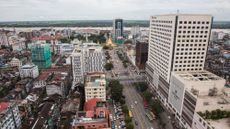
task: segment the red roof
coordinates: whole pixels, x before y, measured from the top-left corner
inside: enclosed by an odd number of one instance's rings
[[[8,108],[10,104],[7,102],[1,102],[0,105],[0,113],[4,111]]]
[[[89,118],[95,117],[94,116],[94,111],[87,111],[86,113],[86,117]]]
[[[101,100],[97,98],[95,98],[88,100],[84,105],[84,111],[94,111],[94,109],[96,106],[97,102],[100,102]]]
[[[39,76],[38,79],[39,80],[45,80],[50,76],[50,72],[46,72],[42,71]]]

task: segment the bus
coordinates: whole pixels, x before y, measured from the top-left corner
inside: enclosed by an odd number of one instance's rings
[[[149,112],[149,113],[153,119],[156,119],[156,117],[154,113],[153,112]]]
[[[132,117],[132,113],[129,109],[129,117],[132,118],[133,116]]]
[[[147,118],[151,121],[153,120],[153,117],[148,113],[146,113]]]

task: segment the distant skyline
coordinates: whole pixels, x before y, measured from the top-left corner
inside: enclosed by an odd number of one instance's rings
[[[126,20],[149,20],[150,16],[154,15],[163,14],[169,14],[176,13],[178,9],[182,13],[206,14],[210,14],[214,16],[214,21],[230,21],[230,0],[0,0],[0,21],[37,21],[60,20],[110,20],[116,18],[122,18]]]

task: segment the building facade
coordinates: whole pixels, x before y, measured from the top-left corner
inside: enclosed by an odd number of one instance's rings
[[[48,44],[43,44],[35,43],[37,44],[33,44],[31,47],[32,57],[32,62],[36,65],[37,65],[39,69],[43,69],[50,68],[52,64],[51,53],[50,49],[50,45]]]
[[[74,48],[74,45],[73,44],[65,43],[60,43],[62,44],[57,44],[57,48],[56,53],[62,55],[70,55],[72,52]]]
[[[212,22],[212,15],[187,14],[170,14],[168,15],[162,15],[152,16],[150,19],[150,26],[148,56],[148,60],[146,64],[146,70],[147,80],[153,90],[156,91],[160,101],[169,109],[172,107],[169,104],[169,95],[172,84],[170,83],[171,77],[172,72],[180,72],[184,71],[191,72],[198,72],[204,70],[204,66],[209,40]],[[175,110],[171,110],[175,113],[176,114]]]
[[[96,98],[97,98],[103,101],[106,101],[106,85],[105,74],[101,72],[102,73],[96,72],[92,72],[94,73],[89,73],[86,75],[85,86],[85,100],[86,102],[91,99]]]
[[[145,65],[148,58],[148,43],[144,41],[138,41],[136,44],[136,55],[135,64],[140,70],[144,70],[145,69]]]
[[[7,102],[1,102],[0,105],[0,128],[3,129],[19,129],[21,125],[21,118],[19,112],[18,107],[15,103]]]
[[[160,90],[159,94],[164,102],[168,97],[168,92],[171,73],[173,71],[202,71],[204,66],[209,39],[212,21],[212,16],[208,15],[198,15],[180,14],[178,15],[163,15],[155,16],[151,17],[149,41],[149,49],[147,65],[147,70],[150,76],[151,82],[154,89],[159,89]]]
[[[120,38],[121,37],[123,37],[123,19],[114,19],[113,24],[113,39],[116,40]]]
[[[83,128],[86,129],[106,129],[110,128],[109,113],[110,111],[106,105],[106,102],[96,98],[92,99],[91,99],[84,104],[84,111],[83,111],[76,116],[73,120],[71,124],[72,124],[72,128],[75,129]]]
[[[33,64],[25,64],[27,65],[23,65],[20,69],[20,77],[22,78],[31,77],[29,78],[34,78],[38,77],[39,73],[38,68],[39,67]]]
[[[21,61],[18,59],[14,57],[15,58],[11,58],[13,59],[8,63],[13,67],[17,67],[20,68],[22,65],[22,61]]]
[[[105,57],[102,48],[99,44],[93,43],[84,43],[84,44],[79,46],[73,50],[73,52],[71,56],[72,69],[73,73],[73,80],[74,84],[79,83],[83,83],[84,79],[84,75],[88,72],[100,72],[104,71]]]
[[[228,96],[229,92],[227,92],[227,88],[225,86],[224,88],[225,80],[207,71],[199,71],[191,72],[184,71],[180,72],[172,72],[170,83],[168,102],[170,107],[174,111],[176,118],[185,128],[190,129],[206,129],[219,128],[218,124],[213,124],[216,120],[208,120],[204,118],[199,114],[209,111],[210,113],[217,110],[229,112],[230,110],[230,97]],[[224,122],[215,122],[221,124],[222,129],[226,129],[230,126]]]

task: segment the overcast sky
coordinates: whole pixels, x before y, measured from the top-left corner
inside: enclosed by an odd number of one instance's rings
[[[25,21],[48,20],[109,20],[117,17],[130,20],[148,20],[151,15],[175,13],[180,9],[180,13],[198,13],[211,14],[214,16],[214,20],[219,21],[230,21],[230,0],[0,0],[0,21]]]

